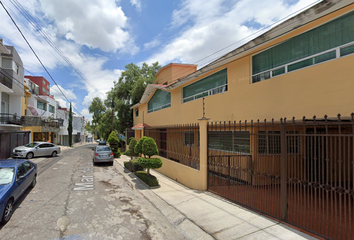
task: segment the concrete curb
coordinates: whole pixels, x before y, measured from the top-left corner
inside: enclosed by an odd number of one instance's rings
[[[202,240],[215,239],[194,223],[183,214],[174,207],[166,202],[159,196],[149,189],[151,188],[128,170],[125,169],[123,164],[124,160],[115,158],[116,164],[114,165],[117,170],[128,180],[133,187],[137,190],[153,205],[158,209],[165,218],[171,224],[188,239],[198,239]]]

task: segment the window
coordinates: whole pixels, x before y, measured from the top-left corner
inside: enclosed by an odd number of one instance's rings
[[[1,113],[9,113],[9,107],[10,95],[6,93],[2,92],[1,95]]]
[[[208,132],[208,147],[212,150],[226,151],[235,153],[244,154],[250,154],[250,135],[249,131],[210,131],[212,132]]]
[[[194,132],[185,132],[184,135],[184,145],[187,146],[194,146]]]
[[[2,58],[2,68],[7,69],[12,69],[13,67],[13,63],[12,59],[8,58]]]
[[[258,150],[259,154],[281,154],[281,140],[280,131],[259,131],[258,134]],[[295,135],[299,133],[296,131],[287,131],[286,133],[291,135],[286,137],[287,141],[287,153],[299,153],[300,149],[300,141],[298,136]]]
[[[19,165],[19,166],[17,170],[17,179],[19,179],[21,177],[26,175],[26,169],[24,164],[23,164]]]
[[[272,77],[313,65],[350,54],[354,53],[354,26],[354,11],[309,31],[299,35],[253,56],[252,59],[252,81],[253,83],[268,79]],[[339,50],[340,54],[336,54],[337,50]]]
[[[135,110],[135,117],[138,117],[139,115],[139,109],[137,107]]]
[[[29,162],[24,162],[25,167],[26,165],[27,172],[28,172],[34,167],[33,164],[32,164]]]
[[[184,103],[198,99],[203,97],[212,95],[220,93],[222,93],[227,90],[227,69],[224,69],[207,77],[200,80],[183,88],[183,103]]]
[[[46,110],[46,103],[45,103],[38,101],[37,102],[37,108],[43,110],[47,111]]]
[[[50,113],[54,113],[55,111],[54,106],[50,105],[49,106],[49,111]]]
[[[149,113],[163,109],[170,107],[171,107],[171,93],[158,89],[157,89],[152,97],[148,103],[148,113]]]

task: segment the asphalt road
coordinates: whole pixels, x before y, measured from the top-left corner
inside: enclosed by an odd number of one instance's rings
[[[91,144],[64,151],[57,158],[36,158],[32,160],[38,164],[37,186],[33,189],[28,189],[24,195],[16,204],[16,209],[10,221],[5,225],[0,225],[0,240],[24,239],[28,240],[55,239],[101,239],[186,239],[174,226],[169,223],[159,211],[116,170],[114,166],[103,165],[97,166],[92,166],[92,148],[97,144]]]

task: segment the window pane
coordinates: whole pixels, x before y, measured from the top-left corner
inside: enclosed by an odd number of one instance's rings
[[[354,41],[354,11],[353,11],[345,15],[314,29],[294,37],[280,44],[273,47],[253,56],[252,57],[252,74],[256,74],[285,64],[305,58],[310,56],[336,47]],[[329,58],[325,60],[319,59],[319,62],[328,60],[333,58]],[[302,68],[299,67],[295,69]]]
[[[337,58],[336,57],[336,51],[332,51],[327,53],[326,53],[315,57],[314,60],[314,62],[315,64],[330,60],[331,59]]]
[[[157,89],[154,94],[153,96],[148,103],[148,112],[151,112],[163,109],[171,106],[171,95],[169,92],[160,90],[161,89]]]
[[[279,75],[286,73],[285,72],[285,67],[281,67],[283,68],[279,68],[277,69],[272,71],[272,75],[273,77]]]
[[[270,72],[264,72],[266,73],[262,73],[252,77],[252,82],[254,83],[262,81],[270,78]]]
[[[313,58],[309,58],[311,59],[308,59],[292,64],[288,66],[288,72],[289,72],[299,69],[312,65],[313,65]]]
[[[12,69],[12,61],[13,63],[12,59],[6,58],[2,58],[2,68],[8,69]]]
[[[227,84],[227,69],[224,69],[207,77],[200,80],[183,88],[183,96],[184,102],[188,102],[189,101],[194,100],[193,95],[195,98],[200,98],[204,96],[213,95],[211,94],[219,93],[226,90],[226,89],[227,88],[223,89],[223,86]],[[208,92],[208,91],[214,89],[217,91],[212,91]],[[184,100],[187,99],[188,97],[188,100]]]
[[[345,47],[340,49],[340,55],[343,56],[348,55],[354,53],[354,45],[350,45],[352,46]]]

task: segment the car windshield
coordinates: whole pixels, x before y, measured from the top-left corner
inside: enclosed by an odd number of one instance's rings
[[[108,147],[100,147],[96,149],[97,152],[110,151],[111,151],[110,147],[106,146]]]
[[[14,172],[15,168],[11,167],[3,167],[5,168],[0,167],[0,185],[6,185],[11,183],[13,179],[14,175]]]
[[[30,143],[24,146],[32,148],[37,146],[39,144],[34,142],[32,143]]]

